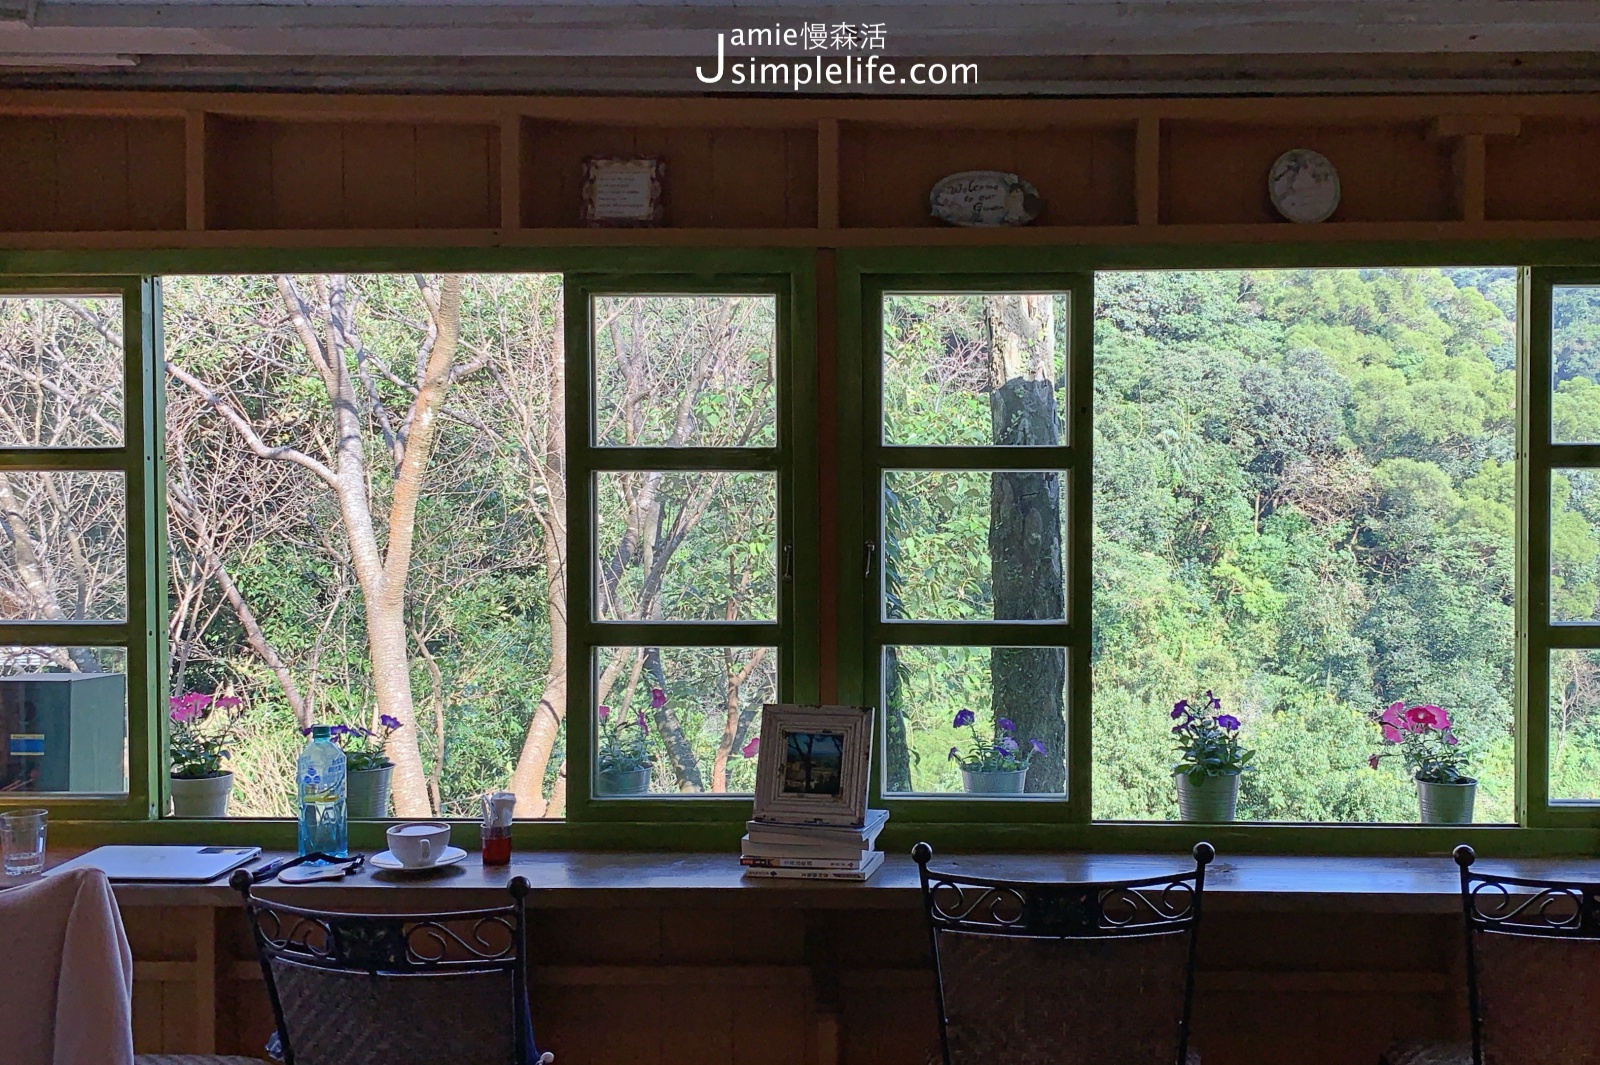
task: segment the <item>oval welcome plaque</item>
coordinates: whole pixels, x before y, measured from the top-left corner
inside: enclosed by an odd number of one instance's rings
[[[1044,203],[1033,186],[1015,174],[995,171],[968,171],[949,175],[935,184],[930,192],[930,208],[933,216],[953,225],[986,227],[1023,225],[1034,221],[1043,209]]]

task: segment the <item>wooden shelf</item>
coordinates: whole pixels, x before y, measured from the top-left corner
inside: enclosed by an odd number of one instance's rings
[[[962,100],[359,96],[15,91],[0,93],[0,245],[14,249],[349,247],[795,246],[799,247],[1306,242],[1590,238],[1600,217],[1600,96],[1329,97],[1256,99]],[[594,155],[656,155],[667,161],[665,226],[650,230],[588,230],[577,225],[583,160]],[[927,193],[937,179],[967,168],[1017,172],[1039,188],[1047,209],[1034,227],[978,233],[949,230],[928,215]],[[1326,154],[1340,171],[1343,199],[1330,223],[1293,227],[1276,219],[1266,195],[1266,172],[1278,153],[1305,146]]]

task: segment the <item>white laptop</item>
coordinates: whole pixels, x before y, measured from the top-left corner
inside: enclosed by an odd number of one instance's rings
[[[261,854],[261,848],[254,846],[181,846],[110,845],[99,847],[49,870],[43,875],[48,876],[77,868],[98,868],[114,881],[207,883],[215,880],[252,861]]]

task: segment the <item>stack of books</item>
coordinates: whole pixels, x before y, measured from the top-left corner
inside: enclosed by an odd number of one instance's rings
[[[742,839],[741,861],[747,876],[758,877],[866,881],[882,865],[884,854],[874,848],[877,837],[887,820],[887,810],[869,810],[862,828],[827,825],[780,824],[762,821],[747,821],[747,833]]]

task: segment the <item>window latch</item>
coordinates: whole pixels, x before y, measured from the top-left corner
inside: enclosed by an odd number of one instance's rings
[[[865,566],[864,577],[869,578],[873,575],[874,565],[877,546],[874,541],[868,541],[865,546],[866,562]]]
[[[786,582],[792,582],[793,578],[793,544],[784,544],[784,561],[782,579]]]

